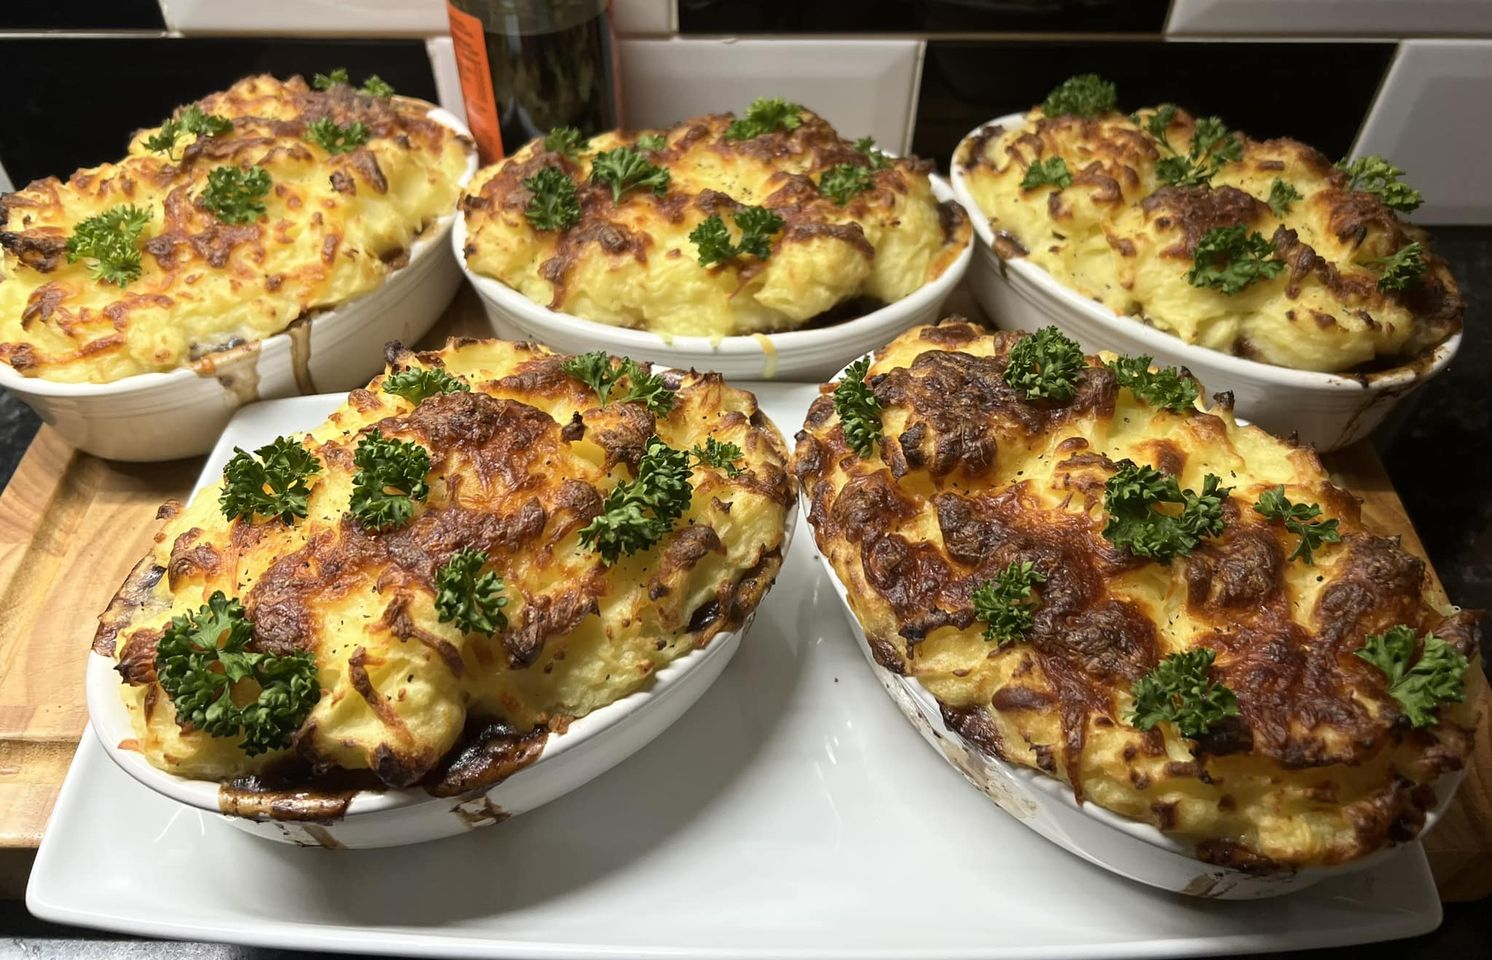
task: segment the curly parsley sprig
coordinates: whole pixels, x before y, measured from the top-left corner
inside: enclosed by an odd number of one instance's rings
[[[1423,202],[1422,194],[1399,179],[1406,172],[1379,156],[1372,155],[1352,160],[1342,160],[1335,165],[1347,175],[1349,189],[1370,193],[1378,197],[1389,208],[1402,212],[1409,212],[1418,208]]]
[[[1055,326],[1047,326],[1023,337],[1011,348],[1003,375],[1004,382],[1030,400],[1041,399],[1065,402],[1073,398],[1079,374],[1086,364],[1082,348]]]
[[[870,189],[874,183],[874,174],[872,168],[852,163],[839,163],[830,167],[822,174],[818,183],[819,192],[839,206],[845,206],[853,197]]]
[[[465,380],[439,367],[426,368],[411,368],[389,374],[385,377],[382,386],[382,393],[399,396],[417,406],[426,399],[437,394],[448,394],[458,392],[470,392],[471,387]]]
[[[575,158],[587,141],[578,128],[570,126],[562,126],[551,129],[543,139],[543,146],[546,151],[559,153],[570,158]]]
[[[1127,459],[1120,462],[1118,471],[1106,482],[1104,507],[1108,517],[1101,536],[1133,555],[1168,563],[1177,555],[1189,555],[1204,537],[1218,536],[1224,528],[1222,508],[1232,488],[1220,486],[1220,478],[1210,473],[1205,475],[1201,494],[1181,489],[1175,478],[1147,465],[1139,466]],[[1162,512],[1162,505],[1180,505],[1179,513]]]
[[[1022,189],[1030,190],[1045,186],[1054,186],[1060,190],[1071,186],[1073,181],[1065,160],[1061,157],[1052,157],[1045,160],[1037,160],[1031,163],[1020,185]]]
[[[506,628],[509,622],[502,610],[509,602],[504,594],[505,580],[494,571],[479,574],[488,559],[484,553],[473,549],[462,549],[453,554],[436,572],[435,581],[436,592],[435,607],[440,623],[454,622],[458,628],[467,633],[479,633],[489,637]]]
[[[1133,704],[1129,722],[1139,729],[1149,731],[1162,721],[1171,722],[1184,737],[1202,736],[1225,718],[1238,715],[1239,711],[1236,695],[1225,684],[1214,682],[1209,675],[1216,655],[1214,650],[1204,647],[1195,647],[1168,656],[1135,684],[1132,690]]]
[[[252,523],[255,517],[277,518],[287,525],[307,515],[309,491],[307,480],[321,471],[320,461],[299,442],[289,437],[282,436],[250,453],[235,447],[233,458],[225,465],[219,500],[221,510],[228,520],[240,519]]]
[[[609,151],[598,153],[592,161],[590,181],[611,187],[614,203],[619,203],[627,191],[642,188],[650,189],[657,197],[667,193],[671,178],[670,172],[651,163],[642,152],[632,147],[622,146]]]
[[[1194,252],[1194,265],[1186,276],[1194,287],[1215,289],[1227,295],[1237,294],[1258,280],[1272,278],[1284,270],[1286,264],[1281,260],[1273,258],[1274,248],[1262,235],[1241,225],[1209,229],[1199,241]]]
[[[365,530],[384,531],[402,526],[412,519],[415,501],[424,502],[430,492],[426,479],[430,469],[430,453],[418,443],[385,438],[376,427],[360,440],[354,452],[354,461],[359,470],[353,477],[350,514]]]
[[[612,392],[619,384],[625,383],[626,390],[616,398],[618,402],[641,402],[657,416],[666,416],[673,408],[677,397],[660,375],[649,372],[631,358],[625,357],[614,363],[610,355],[603,351],[594,351],[590,353],[568,357],[561,366],[564,372],[586,384],[595,392],[602,408],[610,401]]]
[[[1095,117],[1111,112],[1115,106],[1117,97],[1116,86],[1095,74],[1084,74],[1074,76],[1064,81],[1051,91],[1041,105],[1042,113],[1049,118],[1070,115],[1082,117]]]
[[[194,613],[178,615],[167,626],[156,647],[155,666],[160,687],[172,701],[179,720],[214,737],[243,736],[239,746],[249,757],[287,747],[321,695],[314,657],[306,651],[283,655],[247,651],[246,646],[252,635],[252,626],[239,602],[215,590],[207,603]],[[234,702],[233,689],[246,680],[260,688],[256,698],[241,707]]]
[[[1464,677],[1469,665],[1468,659],[1444,640],[1431,632],[1426,633],[1419,658],[1415,659],[1416,639],[1414,629],[1400,623],[1382,634],[1369,635],[1355,655],[1381,670],[1388,679],[1387,692],[1398,702],[1411,726],[1419,728],[1433,725],[1438,718],[1439,704],[1447,702],[1461,702],[1465,695]]]
[[[732,442],[722,442],[712,436],[706,438],[703,444],[696,444],[690,451],[700,466],[708,466],[721,471],[729,478],[741,477],[743,470],[735,464],[745,456],[740,446]]]
[[[667,140],[665,136],[660,134],[645,134],[636,138],[635,145],[637,149],[648,152],[656,152],[665,149],[667,145]]]
[[[255,166],[246,170],[235,166],[213,168],[208,174],[206,186],[198,198],[199,204],[223,223],[246,224],[265,216],[267,212],[263,199],[268,194],[272,184],[269,172],[262,167]]]
[[[732,242],[729,232],[719,215],[712,215],[704,220],[688,235],[688,239],[696,245],[700,264],[706,266],[721,264],[743,255],[751,255],[762,261],[770,257],[771,251],[771,239],[784,226],[784,220],[772,211],[758,206],[748,206],[734,212],[732,216],[741,233],[740,241]]]
[[[1280,178],[1275,178],[1272,182],[1269,195],[1266,202],[1277,217],[1284,217],[1292,203],[1302,199],[1302,194],[1291,184]]]
[[[873,358],[867,355],[849,365],[833,394],[834,408],[841,422],[841,427],[847,444],[862,458],[870,458],[882,437],[881,404],[865,380]]]
[[[1174,105],[1164,104],[1144,118],[1142,126],[1168,155],[1159,161],[1155,170],[1161,183],[1177,186],[1208,186],[1215,175],[1229,162],[1239,161],[1242,156],[1242,141],[1217,117],[1205,117],[1196,119],[1188,152],[1183,155],[1169,140],[1169,131],[1178,110]]]
[[[1267,519],[1283,521],[1285,528],[1300,537],[1299,543],[1288,559],[1292,561],[1300,557],[1306,565],[1313,565],[1315,550],[1325,543],[1337,543],[1341,541],[1337,518],[1321,520],[1322,510],[1318,504],[1294,503],[1284,496],[1285,486],[1281,484],[1263,492],[1253,506],[1254,511]]]
[[[986,624],[983,638],[1002,646],[1024,639],[1034,624],[1034,613],[1039,604],[1032,598],[1033,585],[1046,582],[1046,578],[1031,561],[1011,563],[997,573],[994,579],[984,581],[971,593],[971,601],[976,619]]]
[[[531,197],[525,209],[525,216],[534,228],[541,231],[564,231],[578,223],[582,216],[575,183],[567,173],[555,167],[545,167],[532,176],[525,178],[521,185],[531,193]]]
[[[349,74],[345,67],[331,69],[327,74],[316,73],[313,77],[313,87],[320,91],[327,91],[336,86],[351,86]],[[360,89],[363,93],[385,99],[391,97],[395,92],[394,88],[376,74],[369,74]]]
[[[801,112],[804,108],[798,104],[789,102],[781,98],[757,98],[749,107],[744,117],[733,121],[724,135],[727,140],[751,139],[777,130],[792,131],[802,124]]]
[[[619,484],[609,492],[602,505],[602,512],[579,532],[581,544],[600,554],[604,563],[609,566],[624,556],[648,549],[664,537],[688,508],[692,497],[690,452],[671,448],[655,435],[650,439],[634,480]]]
[[[183,134],[190,133],[199,139],[220,136],[233,130],[233,122],[227,117],[206,113],[198,104],[191,104],[181,109],[179,115],[166,119],[157,132],[143,142],[146,149],[162,153],[174,159],[173,152],[177,143]]]
[[[880,170],[888,168],[892,163],[889,156],[879,149],[874,139],[870,137],[863,137],[854,142],[854,149],[865,156],[869,161],[872,170]]]
[[[1194,408],[1199,392],[1197,381],[1173,366],[1151,370],[1152,357],[1142,356],[1120,356],[1106,365],[1113,373],[1119,386],[1129,389],[1138,398],[1158,408],[1179,412]]]
[[[362,121],[353,121],[341,126],[329,117],[320,117],[306,127],[306,139],[334,155],[352,152],[367,142],[370,135],[369,129]]]
[[[1381,270],[1377,285],[1378,289],[1385,292],[1400,292],[1408,290],[1419,284],[1428,268],[1422,243],[1414,240],[1386,258],[1379,258],[1366,261],[1364,265],[1377,268]]]
[[[151,219],[151,211],[130,205],[120,205],[79,222],[65,244],[67,262],[87,261],[93,279],[123,287],[139,279],[143,270],[139,242],[145,227]]]

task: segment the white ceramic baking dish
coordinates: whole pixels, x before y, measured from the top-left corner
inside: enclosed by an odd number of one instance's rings
[[[815,329],[715,338],[700,336],[670,336],[597,322],[544,307],[503,282],[474,273],[465,262],[466,233],[464,219],[458,219],[452,234],[453,249],[466,277],[477,290],[497,336],[513,339],[534,339],[562,352],[579,353],[603,349],[613,354],[678,368],[716,371],[731,379],[771,379],[823,381],[852,360],[885,343],[907,328],[938,319],[940,308],[968,269],[974,246],[972,235],[968,245],[940,276],[898,301],[856,318]],[[930,178],[934,195],[940,202],[952,199],[954,194],[946,182],[935,176]]]
[[[93,455],[124,461],[162,461],[203,454],[210,450],[236,409],[257,400],[347,390],[363,384],[384,365],[384,344],[392,339],[412,343],[424,335],[441,315],[459,287],[460,273],[450,253],[449,235],[457,215],[454,210],[435,221],[412,245],[407,265],[390,274],[378,289],[293,323],[289,330],[209,357],[201,374],[194,368],[136,375],[106,384],[65,383],[24,376],[0,362],[0,385],[27,403],[71,444]],[[432,107],[430,117],[471,140],[466,126],[446,110]],[[474,145],[459,183],[464,186],[478,167]]]
[[[647,687],[572,722],[563,734],[551,734],[538,759],[488,790],[460,797],[434,797],[420,788],[361,791],[353,795],[343,817],[319,822],[301,822],[223,815],[217,782],[189,779],[158,770],[130,745],[136,737],[113,658],[90,651],[86,671],[86,697],[92,730],[111,759],[134,779],[159,794],[196,809],[218,815],[247,833],[281,842],[338,849],[399,846],[463,834],[538,807],[589,782],[642,748],[682,716],[712,685],[736,653],[756,611],[738,629],[724,633],[656,671]],[[254,419],[255,433],[238,420],[223,437],[209,459],[192,495],[219,476],[235,445],[252,448],[287,429],[287,415],[278,411]],[[293,401],[307,406],[306,427],[343,402],[339,395]],[[788,512],[782,551],[785,560],[796,526],[796,500]]]
[[[994,758],[945,725],[937,701],[914,679],[892,673],[875,662],[863,630],[848,603],[845,589],[826,557],[817,554],[855,639],[876,677],[896,705],[929,744],[1003,810],[1046,839],[1081,858],[1114,873],[1148,885],[1191,896],[1218,899],[1258,899],[1296,892],[1328,878],[1372,867],[1399,853],[1398,847],[1386,847],[1350,863],[1274,874],[1256,874],[1206,863],[1192,856],[1188,845],[1150,825],[1134,821],[1092,803],[1078,803],[1068,785],[1037,770]],[[1436,784],[1437,805],[1427,816],[1420,838],[1432,828],[1447,808],[1466,771],[1445,774]]]
[[[1187,343],[1136,318],[1122,316],[1057,281],[1046,270],[1023,258],[1003,260],[993,250],[994,231],[970,193],[964,178],[965,161],[973,137],[992,123],[1010,129],[1025,126],[1025,114],[1015,113],[991,121],[970,132],[955,150],[951,171],[952,192],[968,212],[979,240],[970,275],[971,290],[996,326],[1030,331],[1056,323],[1091,353],[1103,350],[1152,356],[1160,365],[1185,366],[1212,390],[1233,392],[1236,413],[1279,436],[1295,435],[1323,452],[1345,446],[1367,435],[1400,399],[1443,371],[1461,345],[1459,332],[1424,357],[1408,364],[1360,376],[1297,370],[1245,359]]]

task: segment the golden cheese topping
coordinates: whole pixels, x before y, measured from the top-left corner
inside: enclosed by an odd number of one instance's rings
[[[726,336],[789,330],[853,315],[902,298],[944,273],[968,242],[970,226],[957,203],[936,201],[929,180],[930,165],[914,158],[891,159],[859,151],[816,114],[802,109],[799,127],[731,140],[731,115],[700,116],[663,131],[609,132],[593,138],[574,155],[546,149],[542,140],[532,142],[498,164],[479,171],[462,200],[468,233],[466,257],[472,271],[502,281],[541,305],[596,321],[671,335]],[[746,207],[763,207],[782,219],[765,258],[747,254],[705,266],[690,235],[709,217],[717,216],[735,243],[742,237],[733,217]],[[546,168],[562,170],[576,186],[580,217],[566,229],[537,229],[526,215],[535,193],[525,184]],[[638,148],[645,160],[668,174],[666,191],[634,187],[616,201],[611,185],[590,182],[598,154],[621,147]],[[868,187],[840,204],[818,189],[825,176],[840,164],[866,170]],[[662,147],[648,151],[640,138],[662,137]]]
[[[1419,639],[1429,630],[1474,663],[1483,614],[1454,611],[1430,591],[1424,562],[1364,523],[1357,499],[1332,484],[1315,453],[1236,422],[1224,406],[1173,412],[1137,399],[1097,357],[1086,357],[1069,400],[1030,399],[1003,379],[1011,349],[1021,338],[957,321],[911,329],[878,353],[865,380],[881,407],[882,439],[868,458],[850,449],[828,385],[808,413],[794,459],[819,548],[834,566],[880,665],[915,679],[937,699],[950,726],[990,755],[1042,771],[1071,785],[1079,799],[1154,825],[1192,845],[1204,861],[1255,868],[1342,862],[1415,834],[1436,797],[1430,785],[1468,757],[1477,713],[1471,703],[1441,702],[1433,725],[1411,728],[1382,671],[1355,654],[1369,637],[1405,625]],[[1156,468],[1188,491],[1203,490],[1207,473],[1222,480],[1221,531],[1166,563],[1135,556],[1104,537],[1106,485],[1126,460]],[[1172,654],[1204,649],[1216,655],[1207,680],[1233,691],[1237,713],[1188,738],[1170,721],[1139,729],[1132,718],[1136,686]],[[1033,570],[1029,630],[1007,642],[986,639],[973,594],[1008,567],[1028,563]],[[1300,538],[1252,506],[1278,484],[1293,503],[1314,504],[1339,523],[1340,542],[1317,546],[1312,565],[1292,556]]]
[[[332,774],[363,773],[373,786],[421,783],[443,796],[467,791],[511,773],[512,763],[472,771],[473,757],[491,759],[501,739],[527,738],[516,763],[534,758],[545,734],[644,687],[656,670],[747,621],[781,565],[791,491],[785,442],[749,393],[731,387],[717,374],[665,373],[676,402],[665,417],[614,392],[603,407],[590,387],[565,372],[564,358],[534,344],[455,340],[438,352],[392,354],[390,367],[299,442],[321,467],[309,477],[306,515],[288,524],[274,517],[224,519],[218,482],[210,485],[168,522],[102,618],[94,650],[117,658],[141,751],[154,766],[183,776],[217,781],[252,774],[282,780],[297,768],[316,785]],[[158,673],[157,647],[172,618],[197,611],[217,591],[240,602],[252,629],[248,653],[311,655],[321,694],[286,748],[249,756],[236,733],[214,736],[183,722]],[[709,465],[692,458],[686,509],[656,544],[607,563],[581,536],[616,487],[631,482],[653,436],[682,452],[713,439],[739,447],[735,461]],[[429,455],[428,494],[405,523],[375,532],[350,515],[359,445],[375,431],[383,438],[420,445]],[[461,550],[478,552],[486,570],[502,578],[502,622],[490,636],[440,612],[440,573]],[[409,369],[438,369],[461,378],[471,389],[428,396],[416,404],[383,389],[389,375]],[[255,693],[237,684],[236,699]]]
[[[1167,186],[1156,174],[1165,152],[1135,118],[1115,112],[1092,117],[1046,117],[1036,108],[1017,126],[990,125],[961,144],[955,155],[970,194],[996,234],[995,250],[1002,258],[1025,257],[1065,285],[1127,317],[1136,317],[1191,344],[1277,365],[1313,371],[1363,371],[1417,358],[1460,329],[1464,303],[1444,261],[1426,250],[1423,278],[1405,291],[1379,289],[1382,263],[1414,242],[1427,243],[1424,233],[1404,223],[1374,194],[1348,188],[1348,177],[1312,147],[1289,139],[1258,141],[1237,134],[1241,158],[1224,163],[1207,185]],[[1260,234],[1283,269],[1234,293],[1193,285],[1188,278],[1199,242],[1214,228],[1239,227]],[[1179,109],[1166,132],[1167,142],[1186,154],[1198,124]],[[1022,186],[1034,165],[1061,160],[1071,183]],[[1273,209],[1269,201],[1277,179],[1300,197]]]
[[[303,80],[254,76],[196,102],[203,114],[231,120],[231,128],[215,135],[183,133],[170,151],[145,146],[161,129],[138,131],[124,160],[76,172],[65,182],[50,177],[0,198],[0,359],[24,374],[59,381],[105,383],[136,374],[169,371],[218,351],[284,331],[291,323],[376,289],[406,261],[413,241],[453,207],[472,147],[467,139],[427,116],[433,105],[411,98],[372,96],[344,84],[313,92]],[[127,204],[148,216],[138,237],[140,275],[123,287],[95,278],[88,258],[69,259],[67,243],[78,224]],[[270,178],[262,213],[243,222],[226,222],[204,203],[212,173],[223,168]],[[367,129],[365,144],[332,154],[311,128],[325,120],[345,131],[360,123]]]

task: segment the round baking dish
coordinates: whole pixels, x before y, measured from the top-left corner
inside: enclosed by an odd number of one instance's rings
[[[446,308],[460,284],[460,274],[450,252],[449,235],[457,215],[455,210],[440,217],[412,244],[407,265],[391,273],[378,289],[291,323],[290,328],[259,341],[210,355],[192,366],[161,373],[140,374],[103,384],[55,382],[23,375],[0,362],[0,385],[27,403],[70,444],[92,455],[123,461],[162,461],[208,453],[236,409],[258,400],[345,390],[364,384],[384,364],[384,344],[392,339],[413,343],[428,331]],[[428,116],[471,141],[464,123],[442,108],[432,108]],[[459,183],[464,187],[478,167],[474,145]]]
[[[1346,446],[1367,435],[1400,399],[1443,371],[1460,347],[1461,333],[1457,333],[1424,356],[1401,366],[1360,375],[1304,371],[1250,360],[1187,343],[1136,318],[1122,316],[1055,280],[1045,269],[1023,258],[1003,260],[994,252],[991,223],[972,198],[964,179],[964,162],[973,138],[991,123],[1012,129],[1025,125],[1025,114],[1017,113],[995,119],[971,131],[955,150],[951,171],[952,192],[968,212],[980,242],[970,274],[971,290],[992,321],[1000,327],[1031,331],[1054,323],[1078,341],[1088,353],[1104,350],[1152,356],[1160,365],[1185,366],[1213,389],[1233,392],[1236,414],[1279,436],[1294,435],[1324,452]]]
[[[343,816],[311,822],[225,814],[220,804],[220,783],[180,777],[154,767],[132,745],[136,735],[120,691],[121,680],[112,658],[91,651],[86,672],[86,695],[91,727],[109,757],[139,783],[178,803],[219,816],[241,830],[276,842],[341,849],[399,846],[459,835],[536,808],[588,783],[639,750],[680,718],[712,686],[735,654],[755,615],[754,610],[738,629],[716,635],[709,643],[660,668],[646,687],[570,723],[565,732],[550,735],[538,759],[488,789],[457,797],[435,797],[418,787],[353,793]],[[796,504],[787,512],[783,556],[789,551],[796,520]]]
[[[682,369],[712,370],[732,379],[826,380],[848,362],[881,345],[911,326],[936,320],[941,307],[968,269],[974,246],[972,234],[968,244],[942,274],[900,300],[856,318],[815,329],[715,338],[700,336],[671,336],[606,324],[546,308],[501,281],[474,273],[465,263],[466,230],[464,220],[459,218],[452,233],[453,250],[463,272],[477,291],[497,335],[511,339],[534,339],[562,352],[579,353],[602,349],[611,353]],[[943,179],[933,176],[930,183],[938,201],[953,200],[954,193]]]

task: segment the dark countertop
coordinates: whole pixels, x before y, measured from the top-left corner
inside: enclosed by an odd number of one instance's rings
[[[1492,608],[1492,443],[1487,442],[1492,435],[1492,227],[1434,229],[1436,248],[1450,263],[1468,298],[1467,328],[1460,354],[1449,371],[1407,400],[1373,436],[1376,447],[1453,601],[1465,607]],[[18,901],[0,902],[0,955],[18,955],[37,960],[304,960],[329,956],[206,944],[138,942],[113,935],[96,935],[35,920]],[[1445,924],[1431,935],[1390,944],[1282,955],[1303,960],[1423,960],[1440,957],[1481,955],[1492,940],[1492,917],[1485,902],[1446,905]],[[28,408],[0,390],[0,485],[8,481],[40,421]]]

